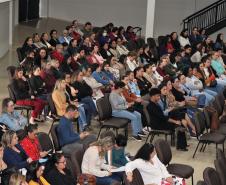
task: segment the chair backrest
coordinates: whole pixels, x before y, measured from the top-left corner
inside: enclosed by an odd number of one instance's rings
[[[19,62],[21,62],[23,60],[23,56],[21,50],[23,48],[19,47],[16,49],[16,50]]]
[[[219,175],[218,174],[214,168],[208,167],[204,170],[203,174],[203,178],[206,184],[209,185],[222,185],[220,179]]]
[[[47,134],[43,132],[39,132],[37,135],[39,142],[41,146],[41,148],[43,151],[47,151],[52,150],[53,153],[53,148],[54,150],[52,142],[48,134]]]
[[[109,130],[102,132],[100,136],[101,140],[102,139],[106,137],[111,137],[113,141],[115,141],[115,137],[116,137],[113,131]]]
[[[13,80],[12,79],[14,76],[16,70],[16,66],[8,66],[7,69],[6,69],[8,74],[9,80]]]
[[[170,146],[167,141],[166,141],[162,139],[158,139],[155,143],[155,148],[157,155],[159,159],[164,165],[168,165],[170,162],[172,158],[172,154]]]
[[[55,150],[55,151],[59,151],[60,149],[60,147],[57,135],[57,128],[58,124],[54,124],[51,129],[50,131],[54,146]]]
[[[204,108],[203,111],[205,117],[205,121],[207,129],[209,129],[211,125],[211,117],[209,116],[211,116],[207,110],[208,109]]]
[[[49,94],[47,97],[47,101],[49,105],[51,113],[51,114],[56,115],[57,115],[57,114],[56,110],[55,105],[52,98],[52,94]]]
[[[136,170],[133,170],[133,180],[130,184],[130,181],[129,183],[125,174],[124,176],[124,181],[125,185],[144,185],[144,183],[141,175],[138,169],[134,169]]]
[[[196,131],[197,136],[200,136],[204,132],[206,127],[205,118],[204,114],[200,111],[196,111],[198,112],[195,112],[194,116],[194,120],[193,124],[195,125]]]
[[[214,162],[215,168],[220,178],[221,182],[222,185],[226,185],[226,167],[222,162],[220,159],[218,159],[214,160]]]
[[[111,105],[109,101],[109,94],[104,94],[106,95],[102,98],[98,99],[96,103],[98,112],[99,113],[99,117],[100,121],[108,119],[112,117],[112,110]]]
[[[198,181],[196,185],[205,185],[207,184],[203,181]]]
[[[223,151],[222,150],[218,148],[216,152],[217,152],[217,159],[220,159],[226,167],[226,158]]]
[[[83,172],[81,172],[81,167],[84,153],[84,149],[83,148],[79,148],[75,150],[74,149],[73,153],[72,153],[70,158],[71,158],[72,165],[74,173],[72,174],[77,176],[79,175]]]
[[[13,100],[14,104],[16,102],[16,98],[15,94],[13,90],[12,84],[9,84],[8,87],[9,97]]]

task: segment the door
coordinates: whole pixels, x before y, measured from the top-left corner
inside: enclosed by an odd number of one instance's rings
[[[39,17],[39,8],[40,0],[19,0],[19,22],[30,21],[28,20],[38,19]]]

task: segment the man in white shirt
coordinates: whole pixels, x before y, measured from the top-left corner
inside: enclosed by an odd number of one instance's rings
[[[135,68],[139,67],[139,63],[135,60],[137,56],[136,54],[137,53],[132,51],[130,52],[129,52],[127,57],[126,60],[126,64],[128,68],[130,71],[134,71],[135,69]]]

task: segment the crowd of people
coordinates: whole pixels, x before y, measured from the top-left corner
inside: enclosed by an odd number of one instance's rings
[[[139,170],[145,184],[159,184],[163,177],[167,182],[172,183],[172,178],[157,157],[153,145],[149,144],[143,145],[131,162],[126,158],[124,149],[128,140],[120,134],[116,138],[106,137],[96,141],[96,137],[92,132],[92,120],[98,118],[98,111],[96,107],[96,101],[109,93],[109,100],[112,110],[112,117],[125,118],[130,120],[132,131],[131,137],[137,141],[142,141],[142,137],[146,136],[151,129],[175,131],[177,128],[177,150],[188,151],[188,145],[186,139],[186,131],[194,138],[197,133],[189,109],[194,106],[201,109],[209,105],[220,97],[224,97],[224,91],[226,84],[226,45],[222,34],[218,34],[216,41],[212,41],[209,36],[205,34],[205,30],[194,27],[191,34],[187,30],[183,30],[179,36],[174,32],[159,39],[158,46],[145,43],[143,39],[135,34],[131,25],[125,30],[123,26],[117,27],[110,23],[94,32],[91,22],[85,23],[83,29],[79,25],[76,19],[71,24],[65,28],[59,37],[58,30],[53,29],[48,33],[36,33],[26,38],[20,50],[20,63],[12,73],[10,83],[15,97],[15,101],[9,98],[5,98],[2,103],[2,112],[0,116],[2,141],[0,146],[1,176],[2,180],[9,180],[10,185],[15,185],[15,178],[20,184],[39,185],[76,185],[76,176],[66,169],[66,160],[64,155],[73,155],[76,150],[85,150],[81,167],[82,173],[94,176],[97,184],[102,185],[120,184],[124,175],[120,172],[111,172],[115,167],[124,166],[128,181],[133,179],[132,172],[135,168]],[[37,123],[51,117],[51,112],[48,103],[50,97],[55,105],[56,113],[60,118],[56,131],[60,147],[63,153],[53,153],[53,151],[43,151],[37,137],[38,127]],[[14,109],[14,105],[33,106],[28,125],[26,118]],[[77,118],[81,133],[74,132],[73,122]],[[22,174],[27,173],[26,178],[18,174],[18,169]],[[8,174],[13,174],[10,179]]]

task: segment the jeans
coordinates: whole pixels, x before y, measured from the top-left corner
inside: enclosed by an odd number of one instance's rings
[[[113,109],[112,114],[113,117],[124,118],[131,120],[132,132],[133,136],[137,136],[140,131],[142,131],[142,124],[141,115],[140,113],[136,111],[132,112],[130,112],[126,110],[114,110]]]
[[[215,97],[217,97],[218,93],[215,92],[215,91],[208,89],[204,89],[204,93],[205,92]]]
[[[206,104],[206,96],[204,94],[200,93],[197,93],[192,95],[194,96],[197,98],[198,104],[197,102],[198,106],[204,107]]]
[[[80,105],[78,108],[79,115],[78,120],[79,125],[81,132],[87,124],[86,116],[84,107],[82,106],[84,105]]]
[[[96,115],[97,113],[96,107],[94,102],[92,98],[90,97],[86,97],[82,99],[81,99],[80,103],[83,104],[84,109],[85,109],[87,124],[90,125],[92,117],[92,115]]]
[[[213,100],[214,102],[215,97],[209,94],[204,91],[205,92],[195,93],[194,92],[194,96],[199,97],[201,95],[205,95],[205,105],[209,105]],[[202,105],[202,102],[201,103]]]

